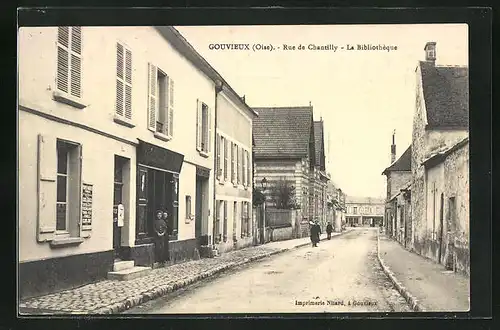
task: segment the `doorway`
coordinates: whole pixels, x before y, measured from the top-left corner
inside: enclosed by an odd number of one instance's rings
[[[114,179],[113,202],[113,244],[114,256],[115,260],[121,260],[121,229],[123,224],[118,218],[118,206],[123,204],[124,169],[126,162],[127,164],[128,159],[120,157],[115,155],[114,162]]]
[[[195,236],[198,241],[199,241],[201,236],[202,236],[202,224],[203,214],[202,216],[203,208],[203,196],[204,198],[203,189],[203,178],[197,176],[196,179],[195,205]]]
[[[445,194],[441,193],[440,198],[440,210],[439,219],[440,223],[439,238],[439,245],[438,260],[440,264],[441,262],[442,253],[443,247],[444,225],[444,195]]]

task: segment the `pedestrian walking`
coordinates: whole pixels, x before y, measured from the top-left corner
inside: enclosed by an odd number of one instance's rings
[[[326,226],[327,238],[329,240],[331,239],[331,235],[333,230],[333,225],[332,227],[331,223],[328,223],[327,228]]]
[[[167,258],[168,241],[167,228],[168,230],[167,221],[168,217],[168,213],[160,210],[156,211],[156,218],[154,224],[154,229],[156,234],[154,239],[155,241],[155,249],[156,259],[160,265],[164,265]],[[164,242],[167,238],[167,243]]]
[[[319,225],[319,222],[316,220],[311,226],[310,233],[312,245],[314,247],[316,247],[320,240],[321,229]]]

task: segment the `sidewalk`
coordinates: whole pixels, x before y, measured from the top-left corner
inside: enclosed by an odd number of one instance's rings
[[[379,255],[384,265],[399,283],[397,286],[402,286],[402,291],[406,291],[405,295],[409,295],[409,300],[416,299],[421,311],[446,311],[450,312],[465,311],[469,311],[469,278],[465,276],[445,270],[444,266],[427,259],[415,253],[408,251],[397,242],[388,238],[384,235],[380,233],[379,240]]]
[[[154,269],[144,277],[126,281],[117,281],[105,280],[69,290],[25,300],[20,303],[20,314],[26,315],[41,314],[112,314],[118,313],[147,301],[154,299],[225,270],[295,248],[311,244],[309,237],[297,239],[274,242],[233,251],[222,254],[218,257],[190,261],[162,268]],[[326,234],[322,234],[321,239],[326,239]],[[342,233],[335,233],[331,236],[338,236]]]

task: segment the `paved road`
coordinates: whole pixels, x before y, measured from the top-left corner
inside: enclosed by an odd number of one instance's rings
[[[407,312],[411,311],[403,299],[393,287],[381,269],[376,257],[376,229],[368,228],[360,228],[328,241],[323,241],[315,248],[309,246],[297,249],[262,260],[221,275],[214,279],[201,282],[177,293],[147,303],[130,310],[125,313],[153,313],[158,314],[181,313],[259,313],[316,312]]]

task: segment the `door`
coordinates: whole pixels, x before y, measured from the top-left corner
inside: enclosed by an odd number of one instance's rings
[[[168,240],[170,229],[168,225],[168,219],[172,216],[171,198],[169,193],[170,179],[171,174],[162,171],[154,170],[150,170],[150,193],[152,193],[151,200],[152,200],[151,209],[150,225],[153,229],[154,240],[155,244],[155,262],[163,262],[168,260]]]
[[[195,236],[198,240],[201,237],[202,233],[202,220],[203,200],[203,195],[202,191],[203,183],[202,179],[199,177],[197,177],[196,182],[195,208]]]
[[[121,228],[118,222],[118,205],[122,204],[123,192],[123,170],[124,160],[117,156],[115,156],[114,165],[114,181],[113,204],[113,241],[114,259],[120,259],[121,241]]]
[[[443,248],[444,226],[444,197],[443,193],[441,193],[440,200],[440,211],[439,218],[440,222],[439,237],[439,250],[438,261],[441,263],[442,252]]]

